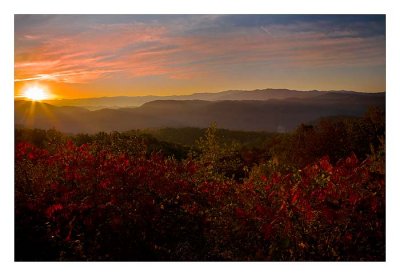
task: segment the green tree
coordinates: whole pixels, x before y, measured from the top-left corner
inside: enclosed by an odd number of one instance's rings
[[[217,133],[218,131],[216,123],[212,123],[210,127],[206,131],[204,136],[199,138],[199,139],[196,143],[196,148],[198,152],[193,153],[202,170],[202,172],[209,176],[213,176],[218,178],[223,177],[233,178],[243,172],[243,164],[240,158],[239,148],[239,144],[235,142],[227,143],[222,143],[218,137]]]

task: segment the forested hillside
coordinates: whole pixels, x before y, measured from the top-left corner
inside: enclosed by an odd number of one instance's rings
[[[295,131],[283,134],[275,133],[237,132],[219,129],[214,125],[206,129],[166,129],[74,135],[62,133],[56,130],[16,129],[15,168],[16,260],[224,260],[385,260],[385,115],[380,109],[370,109],[362,118],[335,117],[318,120],[310,125],[301,125]],[[179,132],[183,137],[176,139]]]

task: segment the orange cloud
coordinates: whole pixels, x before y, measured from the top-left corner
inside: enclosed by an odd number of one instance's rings
[[[55,27],[24,34],[16,37],[15,60],[15,82],[34,81],[50,81],[62,83],[88,83],[106,78],[111,79],[115,76],[131,79],[152,76],[162,76],[173,80],[214,79],[235,70],[239,71],[246,66],[248,75],[264,70],[274,70],[278,68],[297,68],[304,71],[313,68],[355,67],[360,66],[385,66],[385,42],[383,36],[360,36],[350,29],[326,30],[320,27],[314,27],[313,23],[279,24],[262,25],[253,27],[240,26],[215,29],[212,24],[206,30],[198,29],[198,24],[204,24],[205,20],[189,24],[178,24],[146,23],[140,22],[109,24],[94,23],[73,31],[68,31],[68,27],[59,27],[60,31]],[[219,17],[211,17],[207,20],[214,22]]]

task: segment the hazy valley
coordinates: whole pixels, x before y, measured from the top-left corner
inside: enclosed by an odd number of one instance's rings
[[[287,90],[272,90],[244,91],[229,91],[212,94],[194,94],[189,96],[165,97],[119,97],[87,99],[71,101],[64,100],[40,102],[15,101],[15,125],[33,128],[53,128],[70,133],[92,133],[100,131],[124,131],[132,129],[172,127],[193,127],[206,128],[214,121],[220,128],[235,130],[283,132],[292,131],[302,123],[310,123],[322,117],[333,116],[362,116],[370,106],[374,106],[385,109],[385,93],[364,93],[344,91],[329,92],[325,91],[310,91],[306,92]],[[141,101],[142,106],[134,107],[105,108],[92,111],[79,106],[83,104],[91,106],[111,106],[139,104]],[[66,106],[59,106],[62,102]]]

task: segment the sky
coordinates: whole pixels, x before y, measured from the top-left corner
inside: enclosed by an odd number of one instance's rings
[[[80,98],[110,96],[179,95],[201,92],[215,92],[233,89],[248,90],[270,88],[284,88],[302,90],[349,90],[367,92],[380,92],[386,90],[385,73],[385,15],[216,15],[15,15],[14,58],[14,96],[18,97],[31,87],[40,87],[54,98]]]

